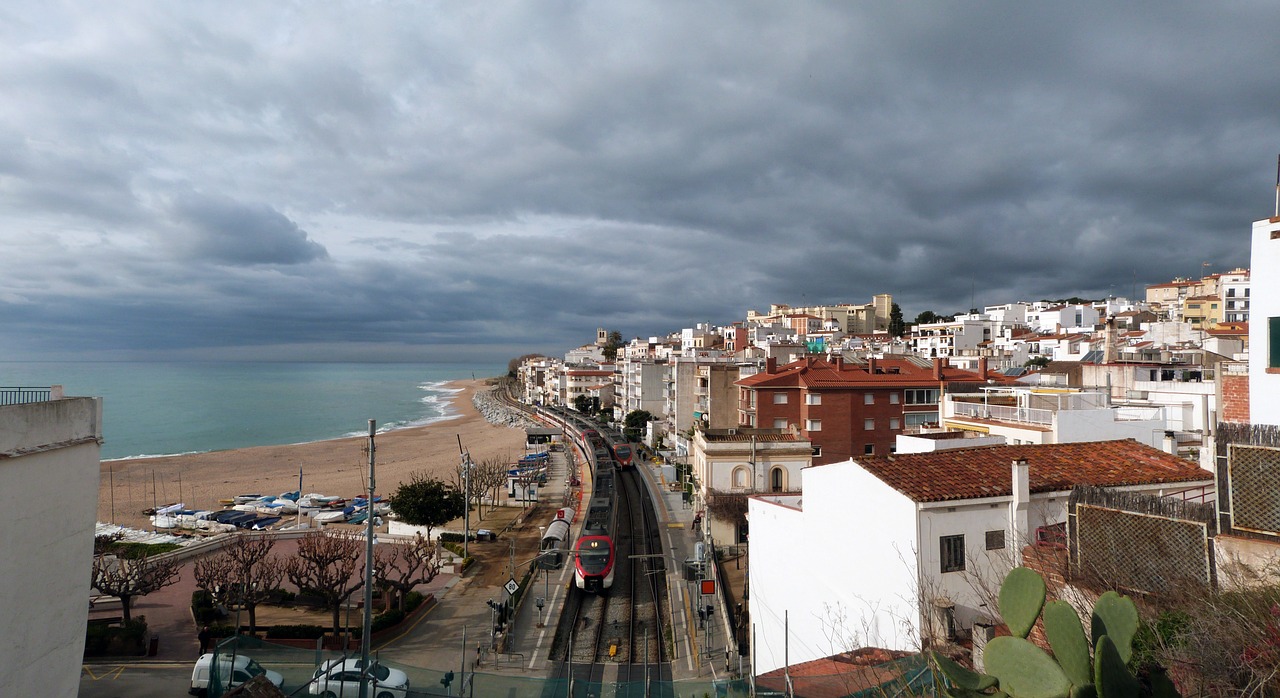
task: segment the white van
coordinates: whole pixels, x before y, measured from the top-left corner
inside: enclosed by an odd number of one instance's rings
[[[230,673],[230,687],[238,686],[261,674],[265,674],[268,680],[279,689],[282,685],[283,677],[280,673],[266,669],[248,656],[238,653],[234,658],[234,672],[231,671],[232,654],[219,654],[219,681],[227,682]],[[207,693],[213,657],[213,653],[206,653],[199,657],[194,667],[189,691],[191,695],[204,697]]]

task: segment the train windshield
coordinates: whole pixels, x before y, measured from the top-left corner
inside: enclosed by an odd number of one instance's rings
[[[578,551],[579,564],[584,572],[588,574],[595,574],[602,573],[608,565],[611,551],[608,541],[601,539],[585,541]]]
[[[631,452],[629,446],[624,445],[620,445],[615,447],[615,451],[618,458],[625,458],[629,456]]]

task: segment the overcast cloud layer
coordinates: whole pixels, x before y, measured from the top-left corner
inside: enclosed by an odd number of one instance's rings
[[[927,308],[948,314],[981,304],[1071,296],[1130,295],[1145,284],[1248,264],[1249,223],[1272,215],[1276,155],[1280,150],[1280,5],[1273,3],[644,3],[42,2],[0,7],[0,358],[504,359],[526,351],[556,352],[592,340],[596,326],[644,337],[700,322],[730,322],[770,303],[868,302],[874,293],[891,292],[909,317]]]

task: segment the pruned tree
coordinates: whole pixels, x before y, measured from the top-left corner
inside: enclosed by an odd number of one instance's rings
[[[495,507],[498,500],[498,491],[507,481],[511,460],[510,455],[490,456],[481,461],[474,470],[472,476],[477,495],[477,509],[481,499],[487,494]]]
[[[125,559],[107,555],[94,556],[92,567],[92,586],[103,594],[119,598],[121,602],[123,621],[130,622],[132,602],[135,598],[145,596],[177,582],[179,578],[181,566],[177,560],[155,556],[132,559]]]
[[[363,544],[361,538],[327,534],[321,531],[313,531],[301,538],[295,555],[286,560],[285,573],[291,583],[297,587],[299,592],[320,598],[332,614],[334,635],[340,634],[340,614],[343,603],[355,592],[363,587],[363,576],[358,574]]]
[[[249,633],[256,633],[256,607],[268,599],[281,584],[285,573],[285,562],[271,553],[275,542],[274,538],[263,535],[240,535],[235,538],[218,554],[198,560],[195,565],[195,575],[198,587],[213,594],[219,603],[225,606],[233,606],[249,611]]]
[[[387,609],[391,606],[391,596],[395,597],[396,606],[399,610],[404,611],[406,595],[418,585],[428,583],[439,574],[441,563],[437,543],[418,534],[407,543],[381,545],[375,548],[375,584],[386,592],[394,592],[387,594]]]
[[[403,522],[412,525],[427,527],[427,537],[431,538],[431,529],[463,516],[467,510],[468,500],[462,491],[450,484],[419,471],[411,473],[409,482],[400,485],[390,499],[390,506]]]

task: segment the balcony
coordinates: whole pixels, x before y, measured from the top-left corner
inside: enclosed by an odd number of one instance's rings
[[[1046,409],[995,405],[961,402],[953,402],[953,412],[956,417],[964,417],[1049,426],[1053,424],[1054,411]]]

